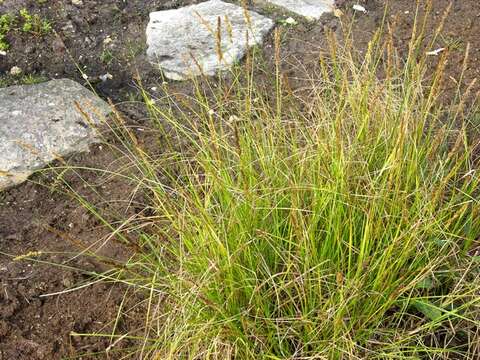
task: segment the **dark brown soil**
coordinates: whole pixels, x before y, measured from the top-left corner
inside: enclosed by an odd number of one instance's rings
[[[125,340],[116,342],[107,356],[103,353],[113,341],[104,338],[71,336],[71,333],[112,333],[112,324],[126,291],[122,286],[100,283],[58,295],[44,295],[68,290],[92,280],[88,272],[105,270],[104,266],[90,256],[73,256],[82,248],[90,245],[112,258],[123,259],[129,256],[129,249],[112,240],[104,242],[110,231],[69,195],[62,179],[52,173],[47,176],[35,176],[32,181],[0,194],[0,360],[23,359],[99,358],[112,359],[120,358],[115,351],[136,345]],[[122,103],[120,109],[133,126],[148,126],[142,105],[131,102],[139,100],[134,78],[139,75],[148,89],[163,81],[157,72],[145,60],[144,32],[150,11],[182,6],[197,1],[153,0],[84,0],[81,6],[72,5],[71,0],[53,0],[44,2],[35,0],[5,0],[0,5],[0,12],[14,12],[24,7],[51,21],[55,32],[45,36],[33,36],[19,32],[8,34],[11,49],[6,56],[0,56],[0,79],[8,83],[22,81],[7,74],[12,66],[20,66],[26,74],[34,74],[49,78],[68,77],[85,84],[78,67],[86,74],[100,95]],[[451,54],[447,70],[452,91],[447,96],[453,96],[456,85],[454,79],[459,77],[468,42],[470,46],[470,61],[462,81],[468,85],[478,76],[480,49],[480,3],[476,0],[454,1],[442,35],[435,47],[446,47]],[[300,80],[303,68],[314,68],[327,28],[341,33],[340,21],[332,15],[327,15],[320,21],[313,24],[301,22],[295,27],[285,27],[283,47],[285,73]],[[106,209],[111,218],[130,216],[143,207],[142,198],[136,195],[130,203],[125,203],[126,195],[132,194],[132,186],[102,177],[97,172],[82,172],[83,178],[67,175],[67,181],[73,189]],[[383,20],[385,1],[363,1],[368,14],[352,13],[352,1],[338,0],[346,22],[353,18],[352,32],[360,50]],[[397,24],[394,30],[396,45],[404,49],[409,40],[415,13],[415,0],[396,0],[391,2],[385,18]],[[67,161],[73,164],[102,168],[119,166],[116,155],[106,146],[95,145],[89,154],[78,154]],[[432,34],[450,1],[435,0],[426,34]],[[118,322],[117,334],[141,328],[141,317],[132,317]],[[36,258],[39,262],[15,261],[12,257],[42,250]],[[189,84],[172,82],[171,87],[176,92],[188,92]],[[157,137],[148,137],[139,133],[142,140],[156,147]],[[103,82],[97,77],[108,72],[114,79]],[[265,44],[268,54],[272,45],[271,37]],[[479,90],[478,85],[474,85],[473,92]],[[432,67],[437,59],[432,56]],[[60,267],[51,262],[71,267]],[[276,13],[278,19],[284,14]]]
[[[46,35],[34,35],[17,31],[9,33],[6,38],[12,47],[6,57],[0,57],[0,72],[8,72],[12,66],[18,66],[27,74],[34,74],[49,78],[69,77],[81,83],[87,83],[81,74],[86,74],[90,82],[102,96],[109,97],[116,101],[124,101],[130,92],[135,93],[133,78],[138,72],[145,78],[159,79],[158,73],[146,62],[144,34],[150,11],[169,9],[194,3],[194,0],[135,0],[131,1],[107,0],[83,0],[81,5],[73,5],[71,0],[50,0],[46,1],[30,0],[4,0],[0,6],[0,13],[18,14],[19,9],[25,8],[32,14],[39,14],[42,19],[47,19],[52,23],[54,31]],[[113,78],[104,83],[98,77],[107,73],[113,74]]]

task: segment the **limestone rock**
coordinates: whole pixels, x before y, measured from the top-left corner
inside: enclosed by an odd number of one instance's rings
[[[334,0],[255,0],[258,2],[262,2],[267,4],[271,4],[285,9],[291,12],[307,18],[314,19],[319,19],[321,15],[327,12],[332,12],[334,8],[335,2]]]
[[[146,33],[148,49],[147,54],[151,62],[159,66],[164,73],[166,77],[177,80],[183,80],[191,76],[203,74],[208,75],[214,75],[217,71],[227,69],[234,63],[242,58],[249,46],[262,43],[264,36],[271,30],[274,25],[273,21],[252,11],[245,11],[242,7],[219,0],[211,0],[198,4],[178,9],[152,12]]]
[[[68,155],[75,152],[88,150],[88,145],[96,140],[96,130],[88,123],[97,124],[110,112],[109,105],[76,82],[66,79],[61,79],[33,85],[12,86],[0,89],[0,190],[22,182],[36,170],[43,167],[56,158]],[[77,103],[84,113],[88,115],[89,121],[85,118],[75,104]]]

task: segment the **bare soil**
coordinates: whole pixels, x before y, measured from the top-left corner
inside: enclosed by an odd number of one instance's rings
[[[145,200],[138,194],[131,197],[133,186],[85,170],[80,177],[64,174],[71,189],[66,188],[64,178],[52,173],[34,176],[31,181],[0,194],[0,360],[23,360],[80,358],[85,359],[120,359],[116,351],[137,345],[127,340],[116,342],[109,353],[104,352],[114,341],[107,338],[72,336],[72,333],[111,333],[113,321],[125,296],[127,305],[135,302],[135,295],[128,294],[123,286],[100,283],[69,292],[72,288],[92,280],[88,271],[104,271],[104,265],[89,256],[74,256],[83,249],[91,245],[102,254],[121,261],[129,256],[130,250],[112,239],[107,241],[110,231],[72,197],[72,189],[87,197],[92,203],[99,204],[113,220],[135,214],[142,210]],[[179,7],[198,1],[154,0],[83,0],[82,5],[73,5],[70,0],[4,0],[0,5],[0,14],[26,8],[50,21],[55,31],[45,36],[35,36],[13,31],[7,38],[12,47],[6,56],[0,56],[0,78],[5,84],[23,81],[8,74],[12,66],[20,66],[23,72],[48,79],[67,77],[84,84],[83,71],[100,96],[112,99],[130,124],[140,130],[148,125],[144,108],[139,100],[136,79],[141,78],[145,88],[160,87],[163,80],[157,70],[146,62],[144,33],[150,11]],[[465,87],[477,77],[480,70],[480,3],[476,0],[454,1],[450,14],[446,17],[444,30],[435,48],[446,47],[450,54],[447,69],[447,97],[453,97],[467,47],[470,43],[470,59],[462,80]],[[352,31],[360,52],[385,18],[395,24],[394,35],[397,46],[404,51],[410,38],[415,12],[415,0],[392,0],[385,13],[385,1],[369,0],[363,2],[369,13],[353,13],[352,1],[338,0],[346,24],[352,22]],[[342,26],[339,19],[332,15],[326,15],[320,21],[313,23],[300,22],[297,26],[284,27],[283,54],[284,71],[299,87],[304,69],[315,68],[319,50],[325,43],[325,32],[328,28],[340,35]],[[66,160],[70,163],[87,167],[109,168],[121,166],[117,155],[106,146],[93,145],[89,154],[78,154]],[[433,33],[450,1],[434,0],[426,35]],[[141,328],[141,316],[121,319],[117,327],[117,334]],[[161,139],[138,131],[139,138],[149,146],[161,147]],[[184,93],[190,91],[189,83],[171,82],[171,91]],[[34,262],[15,260],[15,256],[42,250]],[[270,37],[264,45],[267,55],[271,52],[272,42]],[[108,72],[114,77],[102,82],[99,77]],[[269,15],[281,19],[287,15],[277,12]],[[479,84],[473,84],[472,94],[479,90]],[[438,59],[432,56],[432,68]]]

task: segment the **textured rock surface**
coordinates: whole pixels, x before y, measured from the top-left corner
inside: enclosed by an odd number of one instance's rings
[[[75,101],[94,124],[110,112],[109,105],[76,82],[66,79],[60,79],[34,85],[14,86],[0,89],[0,190],[19,183],[23,181],[37,169],[41,168],[56,158],[70,154],[74,152],[87,150],[89,144],[95,141],[95,131],[75,105]]]
[[[205,75],[213,75],[219,70],[227,69],[235,62],[242,58],[247,48],[247,32],[248,34],[248,45],[260,44],[266,34],[270,31],[274,24],[272,20],[249,10],[247,19],[243,7],[217,0],[211,0],[199,4],[178,9],[155,12],[150,13],[150,21],[147,27],[147,54],[151,62],[158,65],[167,77],[176,80],[182,80],[194,75],[201,74],[200,67]],[[221,44],[221,56],[218,50],[218,44]],[[220,32],[218,31],[219,25],[220,18]]]
[[[308,18],[315,19],[319,19],[322,14],[326,12],[331,12],[334,7],[334,0],[256,0],[256,1],[265,3],[270,4],[281,7],[289,11]]]

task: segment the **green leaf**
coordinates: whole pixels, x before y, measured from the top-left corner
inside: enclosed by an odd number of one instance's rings
[[[424,315],[431,320],[435,320],[439,319],[442,315],[442,311],[437,307],[429,302],[425,300],[417,300],[413,301],[413,306]]]
[[[444,239],[437,239],[439,238],[435,239],[434,238],[433,242],[440,247],[442,247],[448,244],[451,241]]]
[[[415,285],[415,288],[420,289],[430,289],[434,288],[435,284],[434,280],[430,277],[426,277],[420,281]]]

